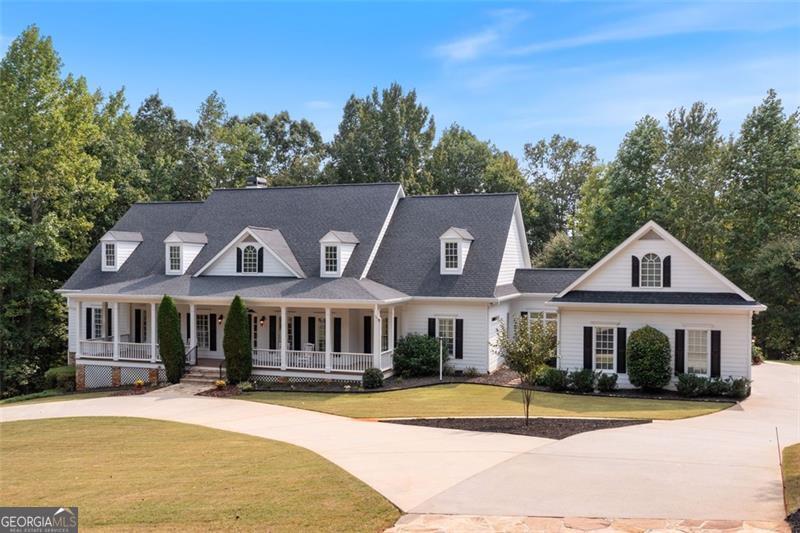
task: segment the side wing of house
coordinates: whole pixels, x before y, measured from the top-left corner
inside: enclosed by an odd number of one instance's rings
[[[559,322],[559,367],[568,370],[586,368],[619,374],[619,385],[628,386],[626,355],[627,338],[634,331],[645,326],[651,326],[663,332],[670,339],[673,375],[690,373],[711,377],[750,377],[751,325],[752,315],[765,308],[655,223],[650,221],[547,303],[557,309]]]

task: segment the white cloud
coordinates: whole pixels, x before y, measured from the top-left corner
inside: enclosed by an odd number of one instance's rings
[[[496,48],[504,35],[512,28],[527,18],[527,13],[516,9],[500,9],[488,13],[493,22],[481,31],[437,46],[433,49],[436,55],[451,61],[463,61],[475,59]]]

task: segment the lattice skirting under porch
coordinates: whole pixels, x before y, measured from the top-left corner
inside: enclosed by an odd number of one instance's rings
[[[89,389],[96,388],[104,388],[112,386],[112,366],[89,365],[85,365],[85,388]]]
[[[120,370],[120,385],[129,385],[134,384],[136,380],[140,380],[145,383],[150,382],[150,369],[146,368],[122,367]]]
[[[251,381],[257,384],[262,383],[276,383],[280,382],[285,383],[322,383],[330,380],[326,378],[292,376],[258,375],[251,375],[250,381]],[[337,379],[335,383],[340,383],[345,384],[349,383],[358,384],[361,382],[359,378],[354,378],[351,380]]]

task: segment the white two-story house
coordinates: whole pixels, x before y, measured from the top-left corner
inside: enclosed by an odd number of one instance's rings
[[[250,315],[254,379],[357,380],[369,366],[392,372],[394,346],[401,336],[417,332],[440,338],[455,370],[494,371],[502,362],[493,344],[499,328],[518,319],[550,321],[558,326],[560,368],[593,368],[620,374],[620,384],[625,386],[625,338],[634,329],[649,324],[665,332],[672,341],[675,371],[723,376],[749,376],[751,314],[765,309],[656,224],[648,223],[589,270],[531,268],[519,203],[515,193],[408,197],[398,184],[345,185],[215,190],[204,202],[163,202],[136,204],[111,228],[60,291],[69,301],[69,356],[76,364],[79,387],[93,388],[164,378],[158,350],[157,306],[165,294],[176,301],[189,364],[217,369],[224,360],[222,345],[226,311],[235,294],[244,298]]]

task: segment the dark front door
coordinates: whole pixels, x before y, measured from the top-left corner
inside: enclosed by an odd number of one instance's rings
[[[142,309],[134,309],[134,342],[138,343],[142,342]]]

